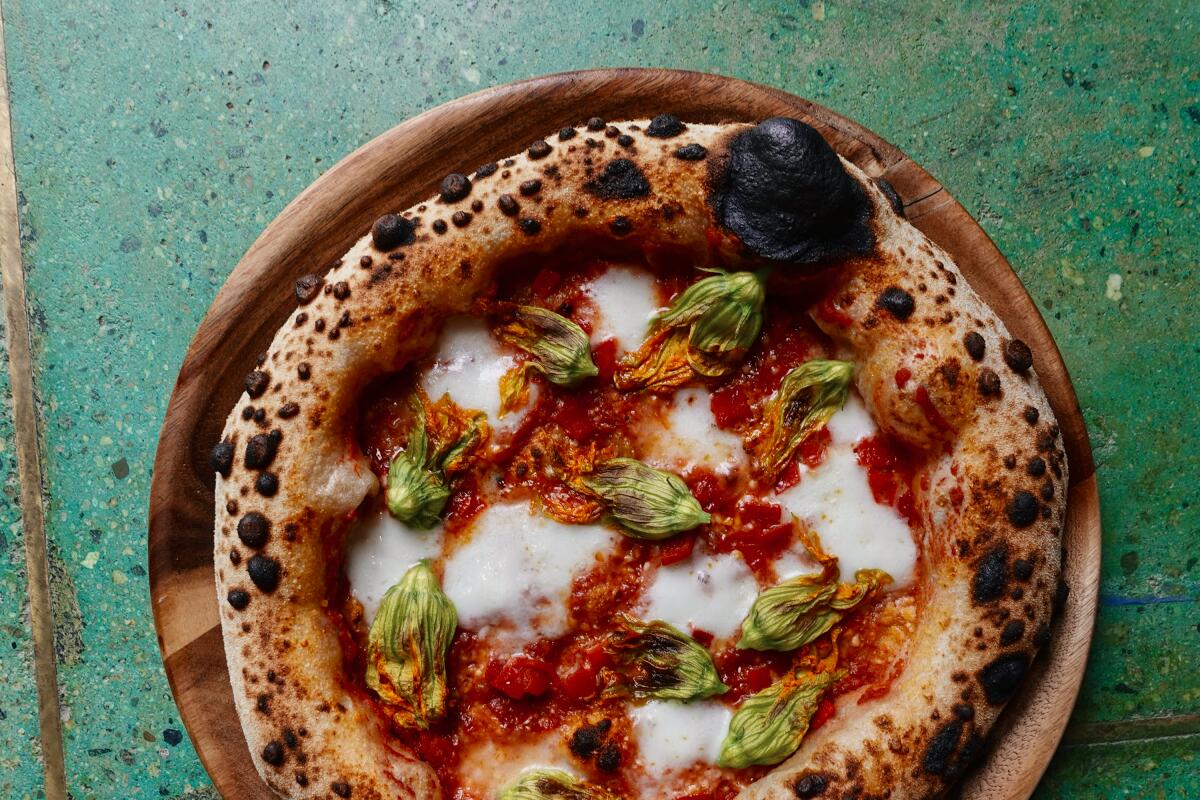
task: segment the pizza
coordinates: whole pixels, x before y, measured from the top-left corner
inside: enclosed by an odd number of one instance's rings
[[[1036,375],[1033,353],[974,292],[949,256],[907,221],[895,190],[838,156],[815,129],[796,119],[696,125],[666,113],[649,120],[572,125],[510,157],[445,177],[436,197],[380,217],[344,257],[295,282],[296,307],[257,362],[215,448],[215,571],[223,638],[237,713],[255,766],[272,790],[287,798],[926,798],[946,794],[984,750],[988,733],[1049,639],[1060,587],[1067,467],[1059,429]]]

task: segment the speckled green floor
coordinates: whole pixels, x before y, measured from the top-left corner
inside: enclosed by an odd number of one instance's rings
[[[1200,146],[1200,12],[1195,2],[1105,3],[887,3],[645,2],[447,3],[232,3],[4,2],[3,6],[43,450],[68,781],[73,797],[204,797],[211,790],[180,723],[161,670],[148,603],[145,561],[147,491],[157,432],[182,354],[217,288],[258,232],[300,190],[354,147],[422,109],[488,85],[564,69],[631,64],[691,67],[769,83],[834,107],[894,142],[927,168],[977,217],[1020,273],[1047,318],[1072,371],[1100,466],[1105,535],[1102,607],[1089,672],[1068,734],[1038,797],[1200,797],[1200,728],[1200,441],[1193,421],[1200,382],[1200,318],[1195,310]],[[22,584],[9,429],[0,421],[0,584],[6,685],[0,687],[0,795],[18,797],[40,791]]]

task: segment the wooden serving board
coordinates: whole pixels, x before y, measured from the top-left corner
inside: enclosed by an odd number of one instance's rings
[[[953,256],[973,287],[1036,353],[1038,373],[1060,423],[1070,464],[1071,481],[1065,541],[1069,598],[1049,647],[996,730],[990,754],[966,783],[962,796],[974,800],[1025,800],[1032,792],[1057,746],[1078,692],[1092,634],[1098,591],[1100,556],[1100,514],[1092,459],[1085,427],[1069,376],[1047,327],[1011,267],[977,223],[928,173],[879,136],[823,107],[775,89],[714,75],[657,69],[609,69],[546,76],[490,89],[442,105],[403,123],[350,154],[305,190],[271,223],[237,265],[201,323],[180,370],[160,436],[151,488],[149,557],[152,604],[165,668],[184,723],[215,785],[226,798],[273,798],[253,768],[234,708],[218,620],[212,551],[214,477],[207,457],[243,387],[243,379],[295,305],[292,284],[300,275],[323,269],[350,248],[380,214],[429,198],[445,173],[472,171],[477,165],[520,150],[547,133],[594,116],[615,120],[648,117],[668,110],[688,122],[757,121],[773,116],[795,116],[818,128],[836,150],[870,174],[887,178],[903,199],[908,218]]]

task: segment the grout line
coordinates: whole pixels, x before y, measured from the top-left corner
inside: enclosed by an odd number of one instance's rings
[[[42,489],[43,483],[34,392],[28,307],[21,251],[4,33],[3,13],[0,7],[0,264],[6,320],[21,509],[24,532],[26,575],[32,633],[45,792],[46,800],[63,800],[67,797],[64,756],[50,598]]]

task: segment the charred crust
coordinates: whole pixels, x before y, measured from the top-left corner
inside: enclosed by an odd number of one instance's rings
[[[1032,639],[1033,642],[1036,647],[1041,648],[1045,647],[1049,642],[1051,637],[1050,628],[1047,624],[1041,624],[1035,632]]]
[[[217,443],[210,452],[209,459],[209,464],[213,471],[219,473],[224,477],[228,477],[231,471],[234,454],[234,446],[231,440],[227,438]]]
[[[466,227],[472,220],[473,216],[470,212],[462,210],[456,210],[451,217],[451,221],[454,226],[460,228]]]
[[[617,143],[622,147],[629,148],[634,144],[634,140],[632,136],[627,134],[623,134],[617,137]]]
[[[609,125],[605,130],[605,134],[606,138],[616,138],[621,134],[620,130],[617,126],[613,125]]]
[[[970,357],[977,362],[984,358],[986,346],[985,341],[982,335],[976,331],[971,331],[963,336],[963,344]]]
[[[797,798],[805,799],[818,797],[824,794],[829,784],[829,780],[825,775],[818,773],[808,773],[798,778],[792,786],[793,792]]]
[[[597,752],[612,728],[612,720],[604,719],[594,724],[581,726],[573,732],[569,744],[570,751],[579,758],[586,760],[592,757]]]
[[[614,234],[623,236],[631,232],[633,228],[632,224],[627,216],[621,215],[614,218],[609,225],[610,229]]]
[[[510,194],[505,193],[500,195],[497,200],[497,205],[502,214],[509,216],[515,216],[519,211],[520,206],[514,197]]]
[[[731,138],[727,157],[719,163],[710,162],[712,191],[709,200],[718,223],[736,235],[751,253],[767,260],[809,266],[834,259],[868,254],[874,246],[874,236],[868,224],[872,206],[862,187],[847,173],[836,153],[815,129],[795,119],[772,118]]]
[[[1001,382],[999,376],[990,368],[985,367],[980,370],[978,377],[977,387],[980,394],[985,397],[993,397],[998,396],[1001,392]]]
[[[969,721],[973,719],[975,715],[974,707],[968,703],[956,703],[953,708],[953,712],[958,719],[965,721]]]
[[[351,292],[348,282],[340,281],[334,284],[333,291],[334,297],[339,300],[345,300],[350,296]]]
[[[1022,415],[1025,421],[1030,425],[1036,425],[1040,418],[1040,414],[1037,408],[1031,405],[1027,405],[1023,410]]]
[[[331,784],[330,789],[335,795],[341,798],[351,798],[351,788],[350,784],[344,781],[336,781]]]
[[[306,362],[302,362],[297,367],[298,378],[302,381],[307,381],[311,375],[311,366]]]
[[[705,159],[708,154],[708,150],[704,146],[697,143],[692,143],[678,148],[673,152],[674,157],[686,161],[699,161]]]
[[[244,386],[245,390],[251,399],[255,399],[259,397],[266,391],[270,384],[270,377],[269,373],[258,370],[254,370],[247,375],[244,382]]]
[[[1013,563],[1013,574],[1018,580],[1027,581],[1032,577],[1033,571],[1033,566],[1032,562],[1026,559],[1016,559]]]
[[[251,437],[247,444],[244,457],[244,466],[249,469],[265,469],[270,466],[275,457],[282,438],[282,433],[278,428],[267,434],[258,434]]]
[[[538,194],[542,188],[542,181],[536,178],[524,181],[519,185],[519,192],[522,196],[529,197]]]
[[[386,214],[377,219],[371,229],[372,242],[376,249],[385,252],[392,250],[400,246],[410,244],[415,240],[415,226],[412,221],[400,215],[394,214]]]
[[[1053,602],[1053,607],[1055,614],[1062,610],[1066,603],[1070,593],[1070,589],[1065,580],[1060,577],[1056,590]]]
[[[650,193],[650,185],[645,175],[633,161],[621,157],[606,164],[600,175],[584,184],[585,191],[603,200],[620,200],[646,196]]]
[[[951,770],[953,757],[961,739],[964,725],[962,720],[954,719],[942,725],[930,739],[922,759],[922,767],[928,773],[938,775],[947,775]]]
[[[240,611],[244,610],[250,604],[250,594],[244,590],[240,589],[231,589],[227,595],[227,602],[235,610]]]
[[[559,130],[558,135],[559,141],[566,141],[572,139],[578,134],[574,127],[564,127]]]
[[[279,767],[284,763],[285,755],[283,744],[277,740],[271,740],[264,748],[261,754],[263,761],[272,766]]]
[[[257,478],[255,482],[255,489],[262,497],[272,497],[278,492],[278,480],[277,476],[269,472],[263,472]]]
[[[671,114],[663,113],[654,117],[647,127],[645,132],[647,136],[657,138],[670,138],[684,132],[687,128],[679,118]]]
[[[306,787],[308,785],[309,781],[306,773],[297,771],[294,776],[294,777],[297,784],[302,787]]]
[[[248,421],[253,419],[256,410],[254,406],[248,405],[242,409],[241,414],[241,419]]]
[[[1009,520],[1015,527],[1022,528],[1029,526],[1036,520],[1038,512],[1038,502],[1032,493],[1026,490],[1017,490],[1006,507],[1006,514]]]
[[[531,236],[538,234],[542,228],[540,221],[532,218],[522,218],[518,224],[519,227],[524,234]]]
[[[1025,631],[1025,621],[1018,619],[1014,619],[1005,624],[1000,636],[1000,644],[1005,647],[1010,646],[1018,642],[1024,637]]]
[[[1032,477],[1040,477],[1046,473],[1046,462],[1041,456],[1033,456],[1028,462],[1026,468],[1026,473]]]
[[[498,171],[498,165],[494,162],[488,162],[478,167],[475,173],[476,178],[488,177],[494,174]]]
[[[431,228],[436,234],[441,235],[445,234],[448,230],[448,224],[443,219],[439,219],[432,222]]]
[[[588,119],[586,125],[587,131],[596,132],[603,130],[606,125],[606,120],[595,116]]]
[[[287,402],[280,407],[277,413],[281,419],[290,419],[294,417],[299,413],[300,407],[296,402]]]
[[[905,217],[905,211],[902,199],[891,183],[887,180],[881,177],[877,177],[873,179],[875,184],[888,201],[890,206],[894,213],[901,217]]]
[[[1040,491],[1040,495],[1043,501],[1048,503],[1054,498],[1055,492],[1055,488],[1052,480],[1048,479],[1042,484]]]
[[[296,280],[294,284],[294,291],[297,302],[301,305],[306,305],[316,298],[320,292],[324,282],[324,278],[316,274],[308,274]]]
[[[280,563],[274,559],[260,554],[256,554],[250,558],[247,564],[247,571],[251,580],[255,586],[265,593],[273,592],[277,588],[280,576]]]
[[[528,157],[532,160],[538,160],[549,155],[553,151],[551,145],[544,140],[539,139],[530,144],[527,150]]]
[[[898,287],[892,286],[885,289],[879,296],[876,302],[876,307],[889,313],[898,320],[905,321],[915,312],[915,298],[908,292]]]
[[[1003,348],[1003,359],[1011,370],[1019,374],[1025,374],[1033,366],[1033,355],[1027,344],[1019,339],[1012,339],[1005,342]]]
[[[1030,659],[1023,653],[1006,653],[991,661],[976,674],[989,704],[996,706],[1005,704],[1015,694],[1028,670]]]
[[[450,173],[441,181],[439,193],[441,200],[445,203],[451,203],[456,202],[468,196],[472,188],[471,180],[466,176],[460,173]]]
[[[237,535],[241,542],[248,547],[254,549],[260,549],[267,543],[270,524],[268,519],[262,514],[258,512],[250,512],[239,520],[237,527]]]
[[[1008,552],[1006,544],[1000,544],[987,552],[978,560],[972,582],[972,596],[975,602],[981,604],[991,603],[999,599],[1005,593],[1008,580]]]

